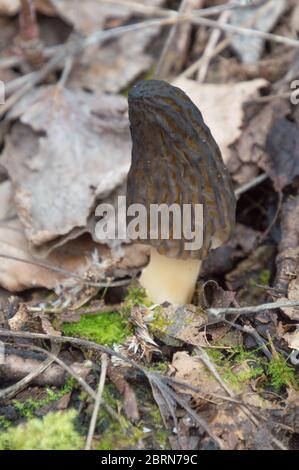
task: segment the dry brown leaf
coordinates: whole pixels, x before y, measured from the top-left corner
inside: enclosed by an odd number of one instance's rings
[[[257,241],[261,234],[261,233],[247,226],[241,224],[237,224],[230,240],[227,244],[215,250],[211,250],[207,259],[203,261],[202,276],[205,278],[214,274],[217,275],[231,271],[235,266],[237,261],[244,257],[244,255],[250,254],[255,247]]]
[[[265,32],[270,32],[273,28],[285,10],[287,5],[287,0],[270,0],[265,4],[255,7],[250,5],[246,8],[238,9],[233,10],[230,20],[231,24],[239,26],[243,24],[253,29]],[[262,55],[266,41],[263,39],[255,36],[241,35],[236,34],[231,37],[230,33],[226,34],[231,38],[231,44],[233,48],[244,63],[251,64],[258,62]]]
[[[134,260],[132,254],[133,247],[129,245],[121,248],[121,252],[114,257],[109,249],[101,245],[97,245],[88,238],[81,238],[68,243],[59,249],[52,252],[44,262],[51,266],[60,268],[75,274],[82,275],[90,269],[92,265],[92,256],[97,251],[103,265],[102,276],[102,281],[107,276],[115,277],[136,274],[140,268],[146,264],[147,260],[147,256],[146,251],[142,248],[139,250],[134,247]],[[4,288],[10,291],[15,292],[36,287],[43,287],[49,289],[54,289],[60,283],[67,283],[70,278],[41,267],[23,263],[15,260],[4,259],[0,258],[0,285]],[[31,254],[20,223],[16,224],[10,224],[9,227],[0,227],[0,255],[4,254],[7,256],[17,257],[32,262],[36,260]]]
[[[164,308],[159,311],[159,321],[157,322],[150,323],[150,328],[154,335],[166,344],[172,346],[179,346],[185,343],[195,346],[199,346],[206,345],[206,343],[203,339],[200,330],[208,321],[207,317],[201,309],[191,305],[179,307],[171,305],[165,308]]]
[[[283,338],[287,343],[290,349],[294,349],[299,351],[299,328],[297,328],[296,331],[295,331],[291,333],[287,333],[283,335]]]
[[[266,144],[266,153],[261,160],[260,165],[268,174],[274,183],[274,186],[277,191],[281,191],[286,186],[292,183],[295,178],[299,175],[299,130],[297,125],[285,118],[280,118],[275,124],[270,131]]]
[[[227,163],[231,155],[229,147],[241,136],[241,128],[244,117],[243,105],[251,98],[258,96],[259,90],[267,85],[267,81],[260,79],[244,82],[224,84],[200,84],[192,80],[182,78],[175,81],[174,84],[184,90],[186,93],[198,107],[202,113],[204,118],[221,150],[224,162]]]
[[[213,402],[220,403],[222,399],[218,399],[209,394],[217,394],[221,396],[225,395],[225,393],[220,385],[211,373],[207,369],[201,360],[197,357],[191,356],[185,351],[181,351],[174,354],[172,362],[172,366],[175,371],[175,378],[200,389],[202,393],[190,390],[189,393],[197,404],[205,402],[202,397],[209,397]]]
[[[20,5],[20,1],[18,0],[0,0],[0,14],[7,15],[14,15],[16,14],[18,10]]]
[[[192,29],[192,24],[187,22],[182,24],[177,24],[172,27],[165,43],[162,55],[160,56],[156,71],[156,76],[163,79],[171,76],[174,77],[178,75],[182,68],[188,54],[188,49],[190,44]],[[185,13],[189,13],[193,10],[202,8],[204,4],[204,0],[182,0],[178,10],[180,14]]]
[[[180,380],[199,389],[199,393],[188,389],[188,393],[192,398],[192,403],[193,407],[205,413],[210,428],[214,435],[218,436],[222,445],[222,449],[229,450],[237,450],[243,449],[249,445],[251,449],[265,448],[267,439],[265,437],[270,438],[269,429],[263,428],[265,435],[261,440],[257,434],[257,428],[245,412],[243,408],[234,403],[226,402],[222,397],[228,396],[226,392],[212,374],[205,366],[199,358],[195,356],[191,356],[185,351],[174,353],[172,367],[175,374],[175,378]],[[276,405],[255,393],[250,393],[250,388],[244,383],[243,388],[244,396],[238,397],[243,399],[245,403],[255,407],[256,417],[269,412],[280,408]],[[230,384],[229,386],[234,392],[234,385]],[[235,392],[239,395],[240,389],[236,388]],[[249,366],[245,363],[243,367]],[[271,445],[270,441],[267,445]]]
[[[284,300],[299,300],[299,196],[295,197],[290,197],[283,205],[281,212],[281,240],[278,248],[279,252],[276,261],[277,272],[274,287],[285,293]],[[291,308],[282,308],[283,312],[292,320],[299,321],[299,309]]]
[[[108,247],[94,243],[89,236],[85,236],[70,241],[54,251],[43,261],[52,266],[58,267],[71,272],[82,275],[92,267],[94,252],[101,262],[102,272],[97,269],[97,275],[103,279],[109,276],[113,278],[136,274],[137,270],[147,262],[147,248],[142,246],[124,245],[119,247],[117,251],[112,253]],[[13,200],[13,193],[10,181],[0,183],[0,254],[20,258],[32,262],[36,261],[30,251],[28,242],[24,234],[24,229],[16,215]],[[10,291],[20,291],[34,287],[42,287],[53,289],[60,283],[69,283],[69,278],[44,268],[12,260],[0,258],[0,285]]]
[[[294,9],[292,14],[291,21],[291,26],[294,32],[299,32],[299,5],[296,5]]]
[[[237,141],[233,144],[231,154],[232,154],[233,164],[232,168],[234,179],[240,183],[238,184],[243,184],[247,182],[255,176],[252,172],[252,168],[257,174],[258,170],[257,166],[264,167],[264,164],[261,163],[265,157],[267,139],[271,129],[279,119],[286,116],[290,111],[290,105],[284,100],[275,100],[267,105],[251,119]],[[232,162],[230,161],[230,167]]]
[[[155,27],[133,33],[125,34],[120,38],[99,49],[92,48],[85,53],[78,64],[74,68],[69,81],[69,86],[72,88],[86,89],[95,92],[103,91],[115,93],[125,89],[128,85],[139,77],[143,73],[149,70],[153,64],[154,60],[152,56],[145,51],[159,32],[159,28]]]
[[[130,164],[131,143],[126,112],[125,98],[114,96],[99,97],[97,115],[94,109],[93,97],[87,93],[70,91],[59,87],[52,86],[36,89],[19,103],[10,114],[10,120],[20,119],[13,123],[10,134],[7,136],[1,162],[6,167],[14,187],[17,212],[25,228],[27,237],[32,244],[39,246],[60,236],[68,234],[73,228],[86,226],[88,218],[94,207],[95,200],[105,197],[125,180]]]
[[[120,3],[116,4],[97,0],[74,0],[70,2],[69,0],[50,0],[57,13],[66,21],[75,27],[76,30],[87,35],[104,28],[108,21],[117,24],[124,22],[134,13],[134,7]],[[135,0],[136,3],[158,6],[163,4],[164,0]]]

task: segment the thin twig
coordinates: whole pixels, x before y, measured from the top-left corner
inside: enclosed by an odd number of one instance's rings
[[[10,399],[18,393],[25,389],[29,383],[30,383],[47,369],[48,369],[55,360],[53,357],[48,357],[45,361],[40,364],[37,368],[28,374],[22,379],[15,384],[5,389],[0,391],[0,400],[6,400]],[[60,345],[56,345],[53,349],[53,353],[58,353],[60,349]]]
[[[125,3],[129,7],[134,8],[134,13],[142,13],[147,16],[153,15],[168,16],[177,14],[177,10],[175,10],[168,8],[164,8],[135,2],[132,0],[101,0],[106,3],[119,4],[123,6]],[[204,8],[196,10],[195,11],[203,16],[212,16],[220,14],[225,11],[229,10],[240,9],[245,9],[249,6],[260,6],[269,0],[260,0],[252,1],[251,5],[241,3],[237,0],[231,0],[229,2],[211,7]]]
[[[40,83],[43,80],[62,62],[65,57],[66,53],[65,48],[55,56],[34,75],[31,80],[27,83],[15,93],[9,97],[5,104],[0,107],[0,119],[29,91],[36,85]]]
[[[128,280],[116,281],[106,283],[96,282],[90,281],[83,277],[77,274],[63,269],[56,266],[52,266],[46,263],[39,261],[32,261],[13,256],[9,255],[0,254],[0,258],[19,262],[39,267],[62,275],[66,277],[70,277],[78,280],[89,286],[94,287],[102,288],[123,286],[128,284],[132,281]]]
[[[79,338],[70,337],[64,336],[56,336],[39,333],[36,333],[12,331],[6,329],[0,328],[0,336],[11,337],[24,338],[22,339],[48,340],[52,342],[61,344],[68,343],[72,344],[78,347],[81,347],[101,352],[109,355],[117,357],[121,360],[139,370],[142,374],[146,375],[147,371],[138,364],[132,360],[118,352],[106,346],[101,345],[97,343]]]
[[[233,391],[225,384],[220,375],[216,369],[210,358],[203,348],[199,347],[197,347],[198,357],[213,375],[217,381],[220,385],[232,399],[235,395]],[[240,404],[239,406],[247,418],[249,418],[255,426],[258,426],[259,422],[248,408],[249,407],[245,404]]]
[[[197,81],[200,83],[204,83],[206,77],[208,72],[209,65],[214,55],[213,53],[219,40],[221,36],[221,29],[214,29],[211,34],[203,54],[202,55],[202,59],[197,75]],[[227,23],[231,15],[231,11],[224,11],[219,18],[219,24]]]
[[[0,70],[9,68],[19,66],[25,63],[26,63],[26,59],[24,55],[16,55],[14,56],[10,56],[1,58],[0,61]],[[51,58],[58,53],[58,51],[64,48],[66,44],[60,44],[60,45],[48,47],[43,50],[43,56],[46,60],[47,59]]]
[[[260,2],[260,6],[264,7],[256,11],[255,15],[246,20],[242,22],[240,26],[244,28],[251,28],[254,24],[256,20],[260,17],[262,13],[265,14],[270,6],[271,6],[268,2],[268,0],[264,1],[265,2]],[[233,33],[226,37],[216,46],[214,50],[210,52],[210,56],[209,59],[210,61],[224,50],[229,46],[232,40],[236,35],[238,33]],[[198,60],[183,72],[177,77],[178,79],[190,77],[192,75],[205,63],[205,57],[201,56]],[[244,6],[246,9],[249,5]],[[221,30],[220,26],[217,31]]]
[[[78,374],[77,374],[73,368],[69,366],[56,355],[45,349],[35,346],[31,344],[20,344],[20,343],[15,346],[19,347],[29,349],[43,353],[51,358],[67,372],[70,376],[74,378],[86,393],[94,400],[96,399],[96,393],[84,379]],[[103,400],[102,401],[103,405],[110,416],[118,422],[122,426],[123,424],[121,419],[118,414],[114,411],[112,407]]]
[[[256,342],[261,348],[261,350],[270,362],[272,360],[272,356],[271,352],[267,349],[266,343],[256,330],[251,326],[247,325],[242,326],[224,319],[223,321],[227,324],[231,325],[233,327],[238,330],[250,335],[254,338]]]
[[[236,308],[210,308],[206,310],[206,312],[210,318],[215,320],[220,321],[227,315],[234,314],[253,314],[262,312],[266,310],[272,310],[282,308],[294,307],[299,307],[299,301],[279,301],[270,303],[262,304],[258,306],[252,306]]]
[[[108,347],[86,340],[78,338],[62,336],[54,336],[38,333],[18,332],[0,328],[0,336],[9,337],[14,337],[26,339],[41,340],[48,340],[54,343],[61,343],[59,344],[69,343],[75,346],[102,352],[110,356],[114,356],[135,368],[146,377],[156,375],[161,381],[166,381],[184,388],[200,392],[200,390],[185,382],[173,378],[149,371],[127,357]],[[209,395],[215,396],[217,398],[224,399],[226,398],[209,392]]]
[[[181,398],[167,385],[160,380],[157,374],[148,373],[147,377],[151,384],[153,389],[153,384],[161,393],[163,398],[166,403],[173,401],[175,403],[179,404],[188,414],[198,426],[202,428],[213,440],[221,447],[220,441],[213,433],[204,419],[199,416],[186,402],[185,400]]]
[[[156,67],[155,74],[154,73],[155,78],[166,78],[170,69],[171,65],[169,62],[168,58],[170,50],[174,42],[174,40],[179,30],[179,25],[175,23],[172,27],[165,42],[160,56]],[[181,13],[180,14],[186,11],[186,10],[190,4],[190,0],[181,0],[181,3],[177,13]]]
[[[57,86],[64,88],[69,77],[72,71],[72,70],[74,63],[74,57],[70,56],[68,56],[65,61],[63,71]]]
[[[203,348],[199,347],[196,348],[198,355],[198,357],[208,369],[214,376],[217,381],[220,385],[232,399],[235,395],[231,390],[224,382],[210,359],[208,355],[204,350]]]
[[[252,180],[236,189],[235,191],[235,195],[238,197],[248,191],[260,184],[268,179],[268,175],[266,173],[262,173],[262,174],[258,176]]]
[[[188,14],[171,13],[167,12],[167,18],[149,20],[129,25],[122,26],[94,33],[88,37],[82,40],[76,40],[70,44],[67,43],[33,78],[7,100],[5,104],[0,107],[0,118],[4,116],[20,99],[36,85],[42,81],[64,61],[66,57],[78,54],[87,47],[97,44],[98,45],[107,40],[116,38],[124,34],[139,31],[144,29],[187,22],[202,25],[248,36],[253,36],[292,47],[299,48],[299,41],[294,39],[239,26],[224,24],[220,24],[219,22],[203,17],[203,10],[198,10]]]
[[[90,450],[91,448],[93,438],[96,426],[97,419],[99,412],[100,406],[102,402],[102,397],[104,389],[106,378],[108,362],[108,358],[107,354],[103,354],[101,360],[101,371],[98,389],[94,406],[94,408],[91,419],[87,438],[85,448],[85,450]]]

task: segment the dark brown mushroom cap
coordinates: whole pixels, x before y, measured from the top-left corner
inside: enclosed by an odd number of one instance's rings
[[[234,227],[236,202],[229,173],[224,165],[220,150],[204,121],[201,112],[181,89],[159,80],[140,81],[129,93],[129,114],[133,146],[132,151],[132,161],[127,184],[127,206],[136,203],[144,204],[149,215],[151,204],[184,204],[202,204],[204,212],[203,237],[203,247],[199,250],[185,251],[185,243],[191,241],[185,239],[183,235],[181,240],[151,240],[148,232],[148,240],[139,240],[140,243],[149,244],[157,249],[160,254],[183,259],[190,258],[205,259],[211,246],[220,245],[228,240]]]

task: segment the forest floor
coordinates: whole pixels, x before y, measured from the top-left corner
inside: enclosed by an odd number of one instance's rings
[[[117,449],[194,450],[299,449],[299,105],[299,8],[297,0],[234,2],[215,0],[87,0],[79,2],[48,0],[0,0],[0,427],[0,449]],[[232,179],[237,200],[236,227],[229,242],[213,251],[204,262],[192,304],[175,307],[169,304],[153,305],[138,284],[138,275],[148,259],[148,247],[124,242],[98,243],[95,239],[95,209],[100,202],[113,204],[125,191],[131,155],[127,97],[131,87],[141,79],[162,78],[184,90],[201,111],[219,147]]]

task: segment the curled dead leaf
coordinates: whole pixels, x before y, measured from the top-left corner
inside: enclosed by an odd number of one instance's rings
[[[183,89],[186,93],[199,108],[203,115],[205,122],[210,128],[213,135],[221,150],[224,162],[227,164],[231,156],[230,147],[242,134],[241,128],[243,123],[244,115],[243,105],[251,98],[258,96],[258,91],[269,83],[265,80],[259,79],[244,82],[223,84],[200,84],[193,80],[183,78],[175,80],[174,84]]]
[[[71,91],[53,86],[35,89],[18,103],[10,114],[9,119],[18,121],[12,124],[11,132],[7,137],[1,161],[6,168],[14,186],[17,212],[25,228],[27,238],[34,245],[38,246],[68,233],[76,227],[85,227],[96,200],[105,197],[125,180],[130,164],[131,143],[127,119],[124,115],[126,108],[125,100],[121,97],[103,97],[95,114],[93,99],[88,93]],[[22,139],[22,147],[18,146]]]

